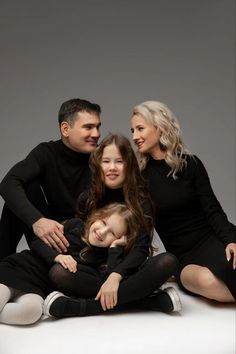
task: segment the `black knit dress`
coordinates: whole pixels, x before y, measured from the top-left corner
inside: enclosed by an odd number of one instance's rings
[[[147,181],[151,196],[155,206],[155,227],[166,249],[170,252],[177,256],[180,262],[180,267],[178,277],[183,268],[189,264],[195,264],[209,268],[213,273],[225,283],[236,299],[236,270],[233,270],[231,261],[227,261],[225,253],[225,247],[232,242],[236,243],[236,228],[228,220],[213,192],[206,170],[199,158],[195,157],[187,157],[187,165],[178,175],[177,180],[167,176],[170,171],[170,167],[166,164],[165,160],[155,160],[150,158],[144,171],[143,175]]]

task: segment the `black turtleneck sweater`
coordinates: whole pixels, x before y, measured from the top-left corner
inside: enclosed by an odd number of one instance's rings
[[[42,187],[47,201],[51,218],[59,221],[64,219],[73,218],[75,214],[75,205],[78,195],[86,189],[90,182],[90,174],[88,164],[89,154],[79,153],[70,149],[60,140],[56,141],[45,142],[40,144],[32,150],[26,158],[15,165],[7,174],[0,185],[0,193],[8,206],[18,217],[30,227],[36,221],[43,216],[28,199],[26,195],[26,189],[30,182],[37,180]]]
[[[228,220],[212,190],[206,170],[200,159],[195,156],[187,158],[187,165],[178,175],[176,181],[172,176],[167,176],[170,171],[170,167],[166,164],[165,160],[155,160],[151,158],[148,162],[143,174],[148,183],[150,194],[155,206],[156,215],[155,220],[155,227],[167,250],[180,257],[187,253],[201,243],[211,235],[220,239],[224,245],[232,242],[236,242],[236,237],[235,228]]]

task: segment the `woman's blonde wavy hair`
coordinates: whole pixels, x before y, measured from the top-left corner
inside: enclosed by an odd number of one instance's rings
[[[133,110],[133,115],[138,115],[142,117],[147,123],[159,128],[161,133],[160,142],[160,146],[161,150],[166,152],[165,160],[167,164],[171,167],[170,175],[175,179],[177,178],[176,173],[181,170],[187,163],[186,159],[187,155],[191,155],[187,147],[183,142],[181,136],[181,131],[180,126],[175,115],[171,111],[164,103],[156,101],[147,101],[135,106]],[[150,155],[147,153],[139,153],[138,151],[137,155],[139,163],[140,169],[143,170],[146,166]]]

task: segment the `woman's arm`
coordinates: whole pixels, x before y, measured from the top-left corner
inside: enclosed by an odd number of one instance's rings
[[[192,169],[193,181],[196,192],[200,200],[201,205],[209,222],[216,234],[218,238],[222,241],[225,246],[230,243],[236,243],[236,227],[228,221],[227,217],[223,210],[212,189],[208,175],[206,170],[203,164],[200,159],[195,156],[195,158],[188,161],[188,167],[186,168]]]

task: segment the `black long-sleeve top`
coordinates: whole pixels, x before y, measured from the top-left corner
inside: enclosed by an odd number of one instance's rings
[[[3,259],[0,264],[0,282],[10,287],[21,290],[26,293],[36,293],[43,297],[47,296],[53,290],[52,285],[47,274],[54,263],[55,257],[59,254],[57,251],[47,245],[41,240],[35,236],[30,245],[31,249],[15,253]],[[64,226],[65,234],[70,243],[70,245],[66,254],[71,256],[78,262],[78,271],[81,263],[92,267],[101,272],[103,276],[107,277],[113,270],[124,258],[124,248],[119,246],[111,248],[101,248],[91,246],[89,250],[81,257],[80,252],[87,244],[81,239],[84,234],[84,225],[82,221],[78,219],[71,219],[66,221]]]
[[[0,193],[8,206],[20,219],[30,227],[40,218],[43,217],[42,213],[30,202],[26,195],[26,190],[31,181],[37,180],[43,189],[48,204],[49,212],[51,218],[59,221],[74,217],[75,213],[75,205],[77,196],[86,189],[90,181],[90,173],[88,165],[89,154],[80,153],[69,149],[61,140],[42,143],[33,149],[26,158],[15,165],[11,169],[4,178],[0,185]]]
[[[142,263],[146,260],[149,254],[150,246],[150,236],[145,227],[141,226],[138,233],[136,242],[134,247],[126,256],[123,261],[114,268],[114,272],[119,273],[122,277],[126,277],[133,273],[137,271]],[[111,203],[124,203],[125,205],[125,200],[122,188],[118,189],[113,189],[105,188],[104,196],[98,207],[99,208],[103,207]],[[144,214],[151,217],[152,215],[152,210],[148,200],[141,203],[143,210]],[[79,199],[78,204],[78,208],[82,211],[85,207],[87,197],[87,193],[84,193]]]
[[[229,222],[212,189],[207,172],[203,164],[197,156],[192,157],[187,156],[187,165],[178,175],[176,181],[172,176],[166,177],[170,171],[170,167],[166,164],[165,160],[155,160],[150,158],[144,171],[143,176],[147,181],[151,197],[155,205],[155,227],[167,250],[178,256],[181,256],[195,247],[199,243],[210,235],[214,235],[220,239],[224,245],[232,242],[236,242],[236,236],[235,227]]]
[[[103,271],[109,275],[114,269],[124,258],[124,248],[119,246],[110,248],[104,248],[92,246],[81,257],[80,251],[84,249],[87,245],[82,239],[84,232],[84,224],[81,220],[77,218],[73,218],[65,222],[64,228],[64,232],[70,244],[67,251],[64,255],[70,255],[76,260],[78,264],[83,264],[91,266],[99,269],[100,266],[103,266]],[[45,244],[42,240],[37,237],[35,237],[31,243],[30,248],[33,253],[38,256],[50,267],[53,265],[55,257],[60,254],[59,252]]]

